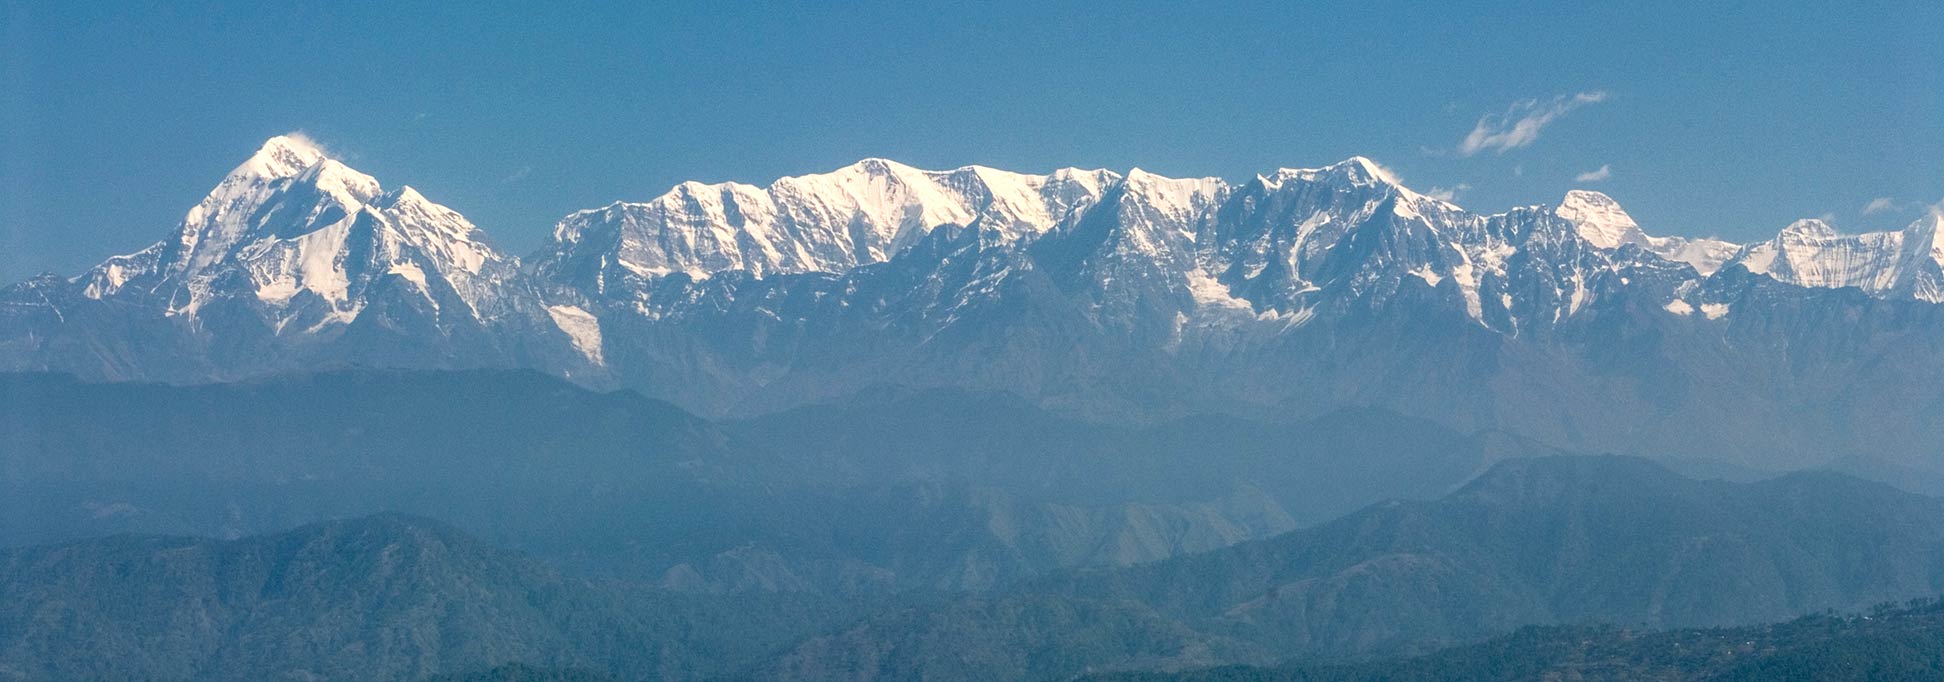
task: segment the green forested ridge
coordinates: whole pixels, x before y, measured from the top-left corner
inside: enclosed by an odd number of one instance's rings
[[[803,594],[709,596],[673,594],[614,583],[568,578],[527,557],[486,546],[435,521],[392,514],[306,526],[289,532],[230,541],[130,535],[0,552],[0,680],[114,679],[199,680],[321,679],[330,680],[406,680],[509,662],[606,671],[632,679],[686,679],[728,671],[840,614],[843,605]]]
[[[612,682],[614,678],[608,675],[584,669],[568,668],[541,668],[521,663],[513,663],[469,672],[440,675],[425,678],[424,682]]]
[[[1093,671],[1167,668],[1406,653],[1475,641],[1525,625],[1590,622],[1652,628],[1736,625],[1781,620],[1829,608],[1850,608],[1944,591],[1944,502],[1835,474],[1803,473],[1751,484],[1692,481],[1637,458],[1597,457],[1511,460],[1440,501],[1384,503],[1329,523],[1266,540],[1140,566],[1053,576],[998,595],[960,598],[921,608],[884,611],[801,643],[764,670],[779,679],[838,679],[864,671],[890,679],[1052,679]]]
[[[1724,628],[1696,628],[1661,631],[1637,631],[1608,626],[1533,626],[1477,644],[1461,646],[1417,657],[1332,665],[1295,663],[1279,667],[1230,666],[1171,673],[1126,673],[1091,676],[1084,679],[1102,682],[1396,682],[1581,680],[1587,682],[1648,680],[1730,682],[1944,680],[1944,600],[1917,598],[1902,604],[1886,603],[1865,614],[1816,614],[1777,624]]]
[[[0,552],[0,679],[416,679],[439,674],[528,675],[558,670],[628,679],[1054,679],[1115,670],[1159,670],[1425,652],[1481,640],[1528,625],[1601,622],[1638,631],[1668,627],[1732,626],[1939,592],[1944,569],[1944,510],[1936,500],[1833,474],[1798,474],[1754,484],[1691,481],[1638,459],[1605,457],[1510,460],[1440,501],[1383,503],[1331,523],[1261,541],[1141,566],[1063,573],[985,594],[916,593],[880,601],[836,600],[800,592],[696,594],[564,576],[534,559],[488,546],[436,522],[394,514],[312,525],[284,533],[226,541],[128,535]],[[1850,651],[1844,643],[1828,653],[1791,645],[1803,658],[1771,657],[1765,665],[1813,665]],[[1526,666],[1551,665],[1545,651],[1521,658],[1486,651],[1485,659]],[[1620,642],[1644,636],[1595,627],[1584,632]],[[1813,620],[1796,623],[1793,642],[1814,642]],[[1552,637],[1542,628],[1485,646]],[[1285,674],[1236,669],[1209,674]]]

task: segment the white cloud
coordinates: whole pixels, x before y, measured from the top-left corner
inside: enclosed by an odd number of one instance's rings
[[[521,166],[513,171],[511,174],[501,180],[502,184],[509,184],[518,182],[528,176],[534,169],[530,166]]]
[[[1601,167],[1595,170],[1578,174],[1575,178],[1576,182],[1586,183],[1603,181],[1609,179],[1612,175],[1612,171],[1609,164],[1603,164]]]
[[[1503,115],[1484,114],[1455,150],[1460,157],[1469,157],[1487,149],[1501,154],[1509,150],[1529,146],[1537,139],[1541,130],[1555,120],[1580,107],[1605,101],[1609,95],[1603,91],[1591,91],[1567,95],[1561,95],[1548,100],[1529,99],[1513,103]]]
[[[1458,195],[1470,190],[1471,186],[1465,183],[1461,183],[1449,188],[1433,186],[1425,195],[1432,198],[1447,202],[1454,201]]]
[[[302,130],[293,130],[283,134],[283,136],[291,139],[300,144],[311,146],[323,152],[326,156],[335,157],[331,149],[326,146],[320,141],[312,137]]]
[[[1364,161],[1368,162],[1370,166],[1374,167],[1376,173],[1381,176],[1381,179],[1400,185],[1404,184],[1401,176],[1386,166],[1372,159],[1363,156]]]
[[[1944,215],[1944,198],[1934,203],[1926,203],[1922,201],[1899,201],[1891,197],[1877,197],[1868,202],[1859,210],[1863,216],[1870,216],[1884,214],[1900,214],[1911,213]]]

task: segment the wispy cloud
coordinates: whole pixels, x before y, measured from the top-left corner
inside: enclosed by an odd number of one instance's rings
[[[1575,176],[1575,181],[1585,183],[1604,181],[1612,177],[1612,172],[1610,164],[1604,164],[1596,170],[1581,173]]]
[[[1573,177],[1574,183],[1597,183],[1614,176],[1614,165],[1611,163],[1600,163],[1600,167]]]
[[[321,142],[300,129],[287,132],[283,134],[284,137],[289,138],[301,144],[310,146],[324,152],[326,156],[335,156],[334,151]]]
[[[1463,158],[1488,150],[1501,154],[1509,150],[1526,147],[1535,142],[1544,127],[1568,113],[1584,106],[1605,101],[1609,97],[1605,91],[1591,91],[1567,95],[1560,95],[1547,100],[1531,99],[1514,102],[1502,115],[1489,114],[1482,116],[1456,149],[1456,153]]]
[[[1865,216],[1871,216],[1883,214],[1902,214],[1911,213],[1926,214],[1931,213],[1944,214],[1944,198],[1935,203],[1926,203],[1920,200],[1900,201],[1891,197],[1877,197],[1868,202],[1860,209],[1860,213]]]
[[[530,166],[522,166],[500,181],[504,184],[512,184],[524,179],[532,172],[533,168]]]
[[[1450,188],[1433,186],[1425,195],[1435,199],[1448,202],[1453,201],[1462,193],[1468,191],[1472,188],[1469,184],[1464,183],[1460,183]]]
[[[1867,203],[1861,210],[1862,214],[1867,216],[1900,210],[1900,206],[1892,197],[1878,197]]]

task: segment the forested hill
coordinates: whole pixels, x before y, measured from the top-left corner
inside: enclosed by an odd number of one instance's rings
[[[1086,677],[1095,682],[1366,682],[1578,680],[1582,682],[1660,680],[1727,682],[1929,680],[1944,679],[1944,599],[1915,599],[1900,606],[1887,603],[1864,615],[1817,614],[1774,625],[1643,632],[1607,627],[1573,626],[1532,627],[1479,644],[1455,648],[1424,656],[1344,665],[1293,665],[1276,668],[1234,666],[1177,673],[1131,673]]]

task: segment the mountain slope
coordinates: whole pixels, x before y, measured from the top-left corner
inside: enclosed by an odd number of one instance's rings
[[[1083,679],[1128,682],[1212,682],[1225,681],[1276,682],[1484,680],[1507,681],[1570,679],[1594,681],[1671,680],[1846,680],[1933,679],[1944,674],[1944,612],[1935,600],[1915,599],[1903,606],[1884,604],[1872,608],[1868,615],[1816,615],[1774,625],[1647,632],[1597,627],[1533,627],[1479,644],[1440,651],[1420,657],[1334,665],[1293,663],[1281,668],[1228,667],[1177,673],[1134,673],[1094,676]]]
[[[549,667],[597,667],[631,677],[691,678],[724,670],[737,657],[758,653],[783,632],[815,622],[821,609],[775,600],[710,602],[564,578],[530,559],[486,546],[437,523],[396,514],[311,525],[285,533],[227,541],[126,535],[69,544],[0,551],[0,679],[415,680],[435,673],[468,671],[511,661]]]
[[[201,203],[191,209],[175,237],[130,255],[113,258],[82,277],[83,294],[93,299],[123,295],[162,298],[170,315],[193,317],[215,300],[249,297],[284,315],[273,319],[280,329],[294,323],[304,330],[355,320],[365,303],[363,293],[383,278],[395,276],[432,298],[448,293],[476,320],[491,297],[491,277],[505,276],[510,260],[483,244],[483,234],[452,210],[431,203],[409,187],[385,192],[375,179],[352,170],[300,137],[277,136],[227,176]]]
[[[1345,409],[1293,424],[1214,416],[1183,418],[1136,429],[1077,420],[1042,410],[1014,395],[941,389],[919,390],[882,386],[845,399],[725,424],[724,428],[796,460],[819,463],[807,474],[840,486],[896,480],[1013,490],[1023,497],[1086,506],[1127,500],[1176,505],[1220,499],[1240,493],[1272,499],[1283,530],[1328,520],[1384,498],[1439,498],[1502,459],[1557,454],[1556,450],[1503,433],[1462,434],[1435,424],[1375,409]]]
[[[387,510],[434,516],[496,544],[532,553],[576,571],[627,577],[695,593],[773,591],[868,595],[909,590],[990,590],[1062,568],[1129,565],[1266,537],[1388,497],[1435,498],[1499,458],[1546,450],[1497,433],[1471,437],[1378,410],[1346,411],[1313,423],[1280,425],[1225,418],[1194,419],[1138,430],[1065,419],[1011,396],[891,389],[748,422],[714,423],[629,392],[596,393],[538,373],[477,370],[460,372],[365,371],[291,375],[225,385],[93,384],[49,375],[0,375],[0,490],[0,546],[61,541],[126,532],[234,537]]]
[[[1704,276],[1719,270],[1724,262],[1735,255],[1739,245],[1716,239],[1693,239],[1675,236],[1657,237],[1646,234],[1635,220],[1612,198],[1600,192],[1584,190],[1570,190],[1554,211],[1555,215],[1574,223],[1580,236],[1595,246],[1604,249],[1614,249],[1631,244],[1673,261],[1687,264]]]
[[[678,679],[731,675],[770,679],[1007,679],[1064,677],[1089,670],[1146,669],[1418,649],[1474,639],[1527,623],[1606,621],[1654,627],[1733,624],[1928,593],[1944,578],[1944,503],[1826,474],[1798,474],[1758,484],[1697,483],[1624,457],[1511,460],[1442,501],[1384,504],[1311,530],[1151,565],[1054,577],[995,595],[902,601],[858,621],[833,621],[843,608],[804,595],[694,596],[567,578],[522,556],[487,547],[438,523],[392,514],[312,525],[284,533],[225,541],[126,535],[58,545],[0,550],[0,679],[90,678],[195,679],[413,679],[440,674],[529,675],[547,669],[580,670],[579,678]],[[1747,632],[1747,640],[1773,641],[1783,651],[1744,658],[1732,669],[1759,675],[1786,673],[1855,638],[1897,636],[1897,614],[1880,613],[1882,623],[1822,619]],[[1593,645],[1609,631],[1579,629],[1557,636],[1538,630],[1481,645],[1495,657],[1538,636],[1542,649],[1578,657],[1625,656],[1670,638],[1704,648],[1742,633],[1674,633]],[[1405,672],[1477,661],[1463,649],[1400,665]],[[808,631],[825,632],[775,654],[777,646]],[[1327,679],[1336,668],[1303,668],[1304,679]]]
[[[1940,230],[1944,230],[1944,215],[1933,213],[1898,231],[1842,235],[1821,220],[1802,220],[1790,225],[1770,241],[1746,246],[1727,262],[1786,283],[1819,288],[1857,288],[1871,295],[1919,300],[1933,303],[1944,302],[1944,270],[1940,270],[1940,262],[1944,262],[1944,243],[1940,243]]]
[[[517,261],[488,245],[485,234],[453,210],[431,202],[409,186],[386,190],[373,178],[348,167],[302,136],[278,136],[229,173],[186,217],[171,236],[133,254],[118,256],[69,281],[38,280],[33,293],[13,291],[1,336],[9,340],[8,367],[69,370],[89,376],[184,380],[232,378],[319,364],[368,364],[424,367],[529,365],[575,374],[594,352],[577,350],[569,332],[543,312]],[[90,349],[84,357],[60,351],[70,342]]]
[[[890,678],[966,679],[1063,677],[1087,670],[1174,667],[1409,650],[1477,639],[1528,624],[1599,621],[1660,627],[1713,626],[1777,620],[1827,608],[1848,608],[1937,592],[1944,583],[1944,503],[1831,474],[1796,474],[1752,485],[1691,481],[1637,459],[1603,457],[1510,460],[1440,501],[1383,504],[1329,523],[1266,540],[1148,565],[1049,578],[994,597],[956,599],[932,606],[891,610],[811,639],[763,669],[778,679]],[[985,652],[979,658],[951,657],[946,647]]]

